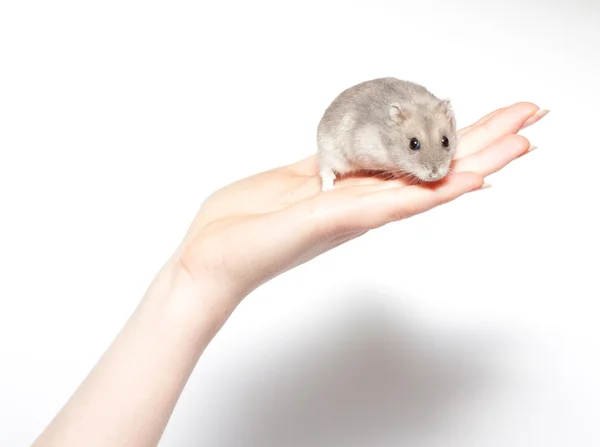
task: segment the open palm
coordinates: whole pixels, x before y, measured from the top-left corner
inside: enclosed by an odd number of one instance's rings
[[[434,184],[426,185],[409,185],[400,180],[386,180],[371,176],[351,177],[338,180],[334,190],[322,193],[316,155],[288,165],[270,170],[233,183],[215,192],[202,205],[181,246],[179,263],[194,278],[210,279],[240,298],[264,282],[374,228],[421,213],[481,187],[485,177],[497,171],[530,150],[528,139],[516,134],[523,128],[534,123],[544,114],[534,103],[519,103],[495,111],[460,132],[460,140],[452,167],[453,174]]]

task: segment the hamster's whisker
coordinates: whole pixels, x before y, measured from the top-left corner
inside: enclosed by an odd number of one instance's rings
[[[408,183],[408,185],[414,185],[419,183],[419,180],[417,176],[411,173],[401,169],[396,170],[388,171],[389,175],[390,175],[394,178],[398,178]]]
[[[423,182],[418,176],[413,173],[409,172],[404,169],[398,169],[394,170],[390,170],[381,172],[374,176],[381,178],[385,181],[385,180],[398,179],[406,182],[407,186],[421,185]]]

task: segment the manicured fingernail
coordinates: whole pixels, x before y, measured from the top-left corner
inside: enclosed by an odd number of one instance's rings
[[[545,109],[540,109],[522,125],[521,130],[534,124],[540,120],[547,115],[550,111],[551,110]]]
[[[473,190],[472,192],[480,191],[481,190],[490,188],[492,185],[486,182],[484,182],[482,186]]]
[[[528,149],[520,155],[516,158],[518,158],[522,157],[538,148],[536,147],[538,146],[530,145]]]

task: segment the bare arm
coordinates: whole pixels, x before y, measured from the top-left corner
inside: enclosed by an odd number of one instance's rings
[[[175,405],[200,355],[229,315],[225,300],[199,289],[184,270],[175,261],[170,261],[159,274],[136,310],[91,373],[55,419],[33,445],[37,446],[113,446],[144,447],[157,445]]]
[[[434,187],[404,184],[402,180],[386,181],[375,178],[346,178],[337,183],[335,190],[322,194],[315,156],[235,182],[218,191],[205,201],[176,253],[161,270],[131,317],[101,359],[65,406],[35,442],[33,447],[151,447],[157,445],[178,399],[199,357],[240,301],[251,291],[270,279],[372,229],[412,216],[453,200],[482,186],[484,177],[497,171],[529,151],[531,145],[524,137],[516,135],[520,129],[538,120],[543,113],[535,104],[519,103],[490,114],[463,131],[461,141],[453,165],[454,173]]]

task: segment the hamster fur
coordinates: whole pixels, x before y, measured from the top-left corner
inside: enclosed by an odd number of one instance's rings
[[[317,132],[319,170],[323,191],[333,189],[336,177],[358,171],[381,171],[393,176],[404,176],[420,181],[429,182],[439,180],[449,173],[450,163],[455,153],[458,137],[455,117],[449,100],[438,98],[421,85],[391,77],[386,77],[363,82],[347,89],[337,96],[328,107],[319,123]]]

